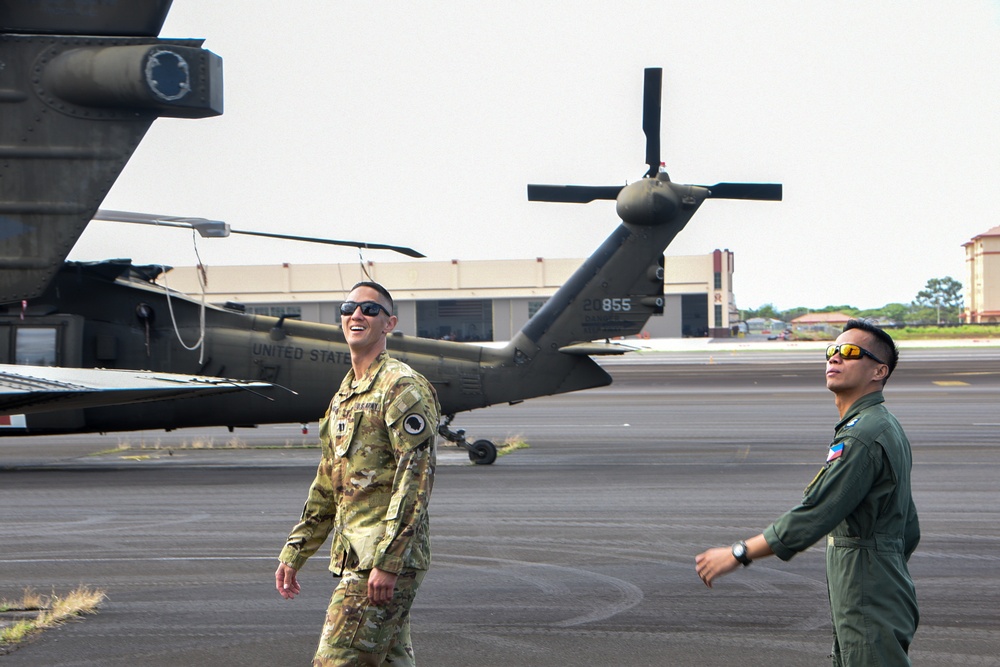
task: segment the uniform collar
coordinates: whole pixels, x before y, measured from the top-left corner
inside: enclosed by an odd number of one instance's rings
[[[342,392],[352,393],[362,393],[368,391],[373,383],[379,372],[389,358],[387,351],[383,350],[379,354],[371,363],[361,378],[355,379],[353,368],[349,369],[341,388]]]
[[[854,402],[837,425],[835,429],[839,430],[847,422],[855,417],[863,410],[873,406],[884,402],[884,397],[882,391],[875,391],[864,395]]]

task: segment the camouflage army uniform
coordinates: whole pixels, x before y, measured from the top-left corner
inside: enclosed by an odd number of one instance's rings
[[[776,555],[785,561],[827,535],[827,579],[834,633],[833,664],[839,666],[910,665],[907,652],[919,619],[915,589],[906,563],[919,542],[920,531],[910,486],[911,452],[909,442],[894,416],[884,407],[882,392],[874,392],[857,399],[838,424],[826,464],[806,489],[802,503],[764,530],[765,539]]]
[[[381,665],[385,659],[397,666],[414,664],[409,639],[409,608],[431,558],[427,507],[432,487],[436,458],[435,438],[440,410],[434,390],[424,377],[382,351],[362,377],[356,380],[353,370],[349,370],[319,426],[323,455],[299,522],[292,531],[278,559],[297,570],[331,536],[331,571],[341,579],[333,595],[314,665]],[[367,604],[367,579],[372,567],[399,575],[393,600],[382,607]]]

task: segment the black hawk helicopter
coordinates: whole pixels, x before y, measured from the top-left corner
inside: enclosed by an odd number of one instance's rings
[[[9,418],[0,435],[100,432],[215,426],[246,427],[269,423],[307,423],[321,416],[350,358],[341,327],[244,313],[236,309],[208,306],[155,283],[163,267],[136,266],[126,259],[94,263],[66,262],[67,256],[151,123],[159,116],[198,118],[222,113],[221,58],[201,48],[201,40],[157,39],[170,0],[88,5],[88,18],[46,11],[47,4],[23,1],[0,5],[0,103],[5,105],[0,139],[0,364],[20,362],[79,369],[141,369],[150,372],[238,379],[269,400],[234,393],[131,403],[117,406],[101,405],[99,387],[82,404]],[[643,122],[648,170],[639,181],[615,187],[528,185],[529,200],[582,203],[613,198],[622,223],[504,347],[494,348],[394,334],[387,341],[390,352],[424,374],[437,388],[445,419],[438,429],[444,437],[466,448],[473,463],[493,463],[497,448],[488,440],[467,441],[463,431],[449,428],[457,412],[607,385],[613,380],[591,357],[625,352],[632,348],[608,342],[611,338],[639,334],[650,316],[663,312],[663,252],[707,198],[781,200],[780,184],[719,183],[711,186],[674,184],[661,167],[659,152],[661,69],[645,70]],[[278,341],[296,351],[286,358],[264,357],[252,351]],[[201,219],[169,218],[176,224],[198,227]],[[197,354],[183,342],[201,339]],[[202,234],[224,233],[203,224]],[[327,241],[367,248],[374,244]],[[378,246],[411,254],[410,248]]]

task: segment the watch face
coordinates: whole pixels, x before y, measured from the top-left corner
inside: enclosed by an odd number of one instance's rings
[[[733,546],[733,554],[738,558],[742,558],[745,554],[746,548],[741,543],[737,543],[737,544]]]

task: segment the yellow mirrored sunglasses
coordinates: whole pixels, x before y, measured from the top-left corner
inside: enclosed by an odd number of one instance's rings
[[[855,344],[848,343],[838,344],[833,344],[829,345],[826,350],[826,360],[831,359],[834,355],[839,353],[843,360],[848,360],[859,359],[866,355],[881,365],[885,363],[869,351]]]

